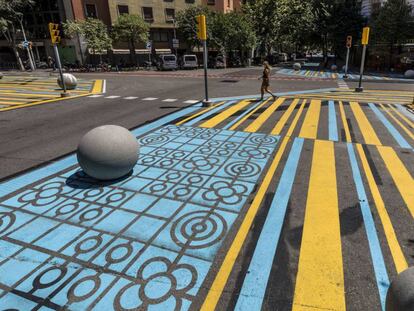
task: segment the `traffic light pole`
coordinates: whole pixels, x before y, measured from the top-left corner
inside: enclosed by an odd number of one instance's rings
[[[348,78],[348,71],[349,59],[350,49],[348,46],[347,49],[346,60],[345,69],[345,73],[343,77],[344,78]]]
[[[205,100],[203,104],[205,106],[209,106],[212,104],[209,102],[208,89],[208,76],[207,72],[208,60],[207,41],[205,40],[203,40],[203,55],[204,73],[205,91]]]
[[[54,53],[55,53],[56,62],[58,66],[59,74],[62,82],[63,90],[65,92],[61,93],[62,98],[63,97],[65,97],[69,95],[66,91],[66,87],[63,75],[60,59],[58,50],[57,45],[58,44],[53,44]]]
[[[357,88],[354,90],[357,92],[363,92],[362,81],[364,70],[365,61],[366,53],[366,45],[363,45],[363,49],[361,62],[360,73],[359,83]]]

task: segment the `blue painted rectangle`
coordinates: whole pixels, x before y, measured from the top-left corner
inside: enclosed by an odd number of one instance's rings
[[[329,118],[329,140],[334,141],[338,141],[338,132],[337,125],[335,108],[334,101],[330,100],[328,105],[329,113],[328,120]]]

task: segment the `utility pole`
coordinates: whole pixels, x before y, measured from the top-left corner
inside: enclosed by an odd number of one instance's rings
[[[352,36],[347,36],[347,40],[346,44],[347,50],[346,60],[345,69],[345,73],[343,77],[344,78],[348,78],[348,72],[350,49],[352,45]]]
[[[62,85],[63,91],[61,94],[62,97],[66,97],[70,95],[71,94],[67,93],[66,87],[65,83],[59,54],[57,44],[60,43],[61,39],[59,27],[59,24],[49,23],[49,30],[51,38],[51,42],[52,42],[57,64]]]

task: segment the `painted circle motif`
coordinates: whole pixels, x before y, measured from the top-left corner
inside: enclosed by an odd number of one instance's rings
[[[130,256],[133,250],[132,246],[128,243],[122,243],[124,244],[120,244],[113,247],[106,253],[105,258],[106,261],[111,264],[122,262]]]
[[[65,276],[67,272],[67,268],[64,266],[52,266],[43,271],[38,275],[36,277],[33,281],[32,283],[33,287],[34,290],[45,288],[52,286],[62,280],[64,276]]]
[[[55,215],[59,216],[62,215],[66,215],[71,213],[77,209],[78,207],[79,209],[79,204],[78,202],[74,202],[72,203],[68,203],[61,206],[55,211]]]
[[[261,144],[267,145],[272,144],[276,144],[278,140],[276,137],[268,136],[269,135],[265,135],[263,136],[254,136],[249,138],[249,140],[251,143],[258,144],[258,145]]]
[[[259,165],[253,162],[249,162],[249,163],[242,161],[237,161],[239,162],[235,162],[231,163],[225,167],[225,172],[229,175],[234,177],[238,177],[242,178],[251,177],[255,176],[260,173],[261,169]]]
[[[13,212],[0,212],[0,234],[4,233],[5,232],[15,223],[16,217]]]
[[[148,146],[157,145],[163,144],[169,140],[169,137],[166,135],[153,134],[144,137],[139,140],[140,144]]]
[[[98,236],[92,236],[85,239],[76,244],[75,248],[75,252],[78,254],[87,253],[92,251],[98,248],[102,243],[102,237],[97,235]]]
[[[197,211],[188,213],[180,217],[174,224],[171,229],[171,235],[175,243],[180,246],[195,249],[205,248],[214,244],[221,240],[224,235],[227,231],[227,225],[225,219],[217,213],[204,211]]]
[[[103,211],[101,208],[94,208],[85,211],[79,216],[79,220],[82,222],[93,220],[97,218],[102,215]]]
[[[67,293],[67,297],[70,302],[77,302],[85,300],[92,296],[99,288],[101,284],[101,279],[97,274],[92,276],[87,276],[80,279],[75,282],[69,289]]]

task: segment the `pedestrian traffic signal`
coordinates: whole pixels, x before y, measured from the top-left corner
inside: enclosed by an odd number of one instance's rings
[[[204,15],[198,15],[197,17],[196,15],[197,25],[197,35],[198,39],[202,40],[206,40],[207,38],[206,20],[206,16]]]
[[[347,36],[346,46],[347,48],[351,48],[352,46],[352,36]]]
[[[60,43],[61,39],[60,35],[59,24],[49,23],[49,33],[50,31],[51,40],[53,44],[57,44]]]
[[[363,28],[362,41],[362,45],[367,45],[369,40],[370,27],[369,29],[369,27],[365,27]]]

